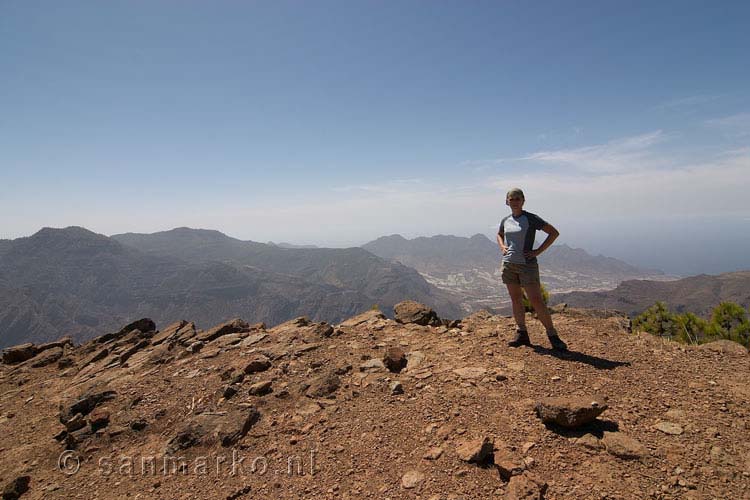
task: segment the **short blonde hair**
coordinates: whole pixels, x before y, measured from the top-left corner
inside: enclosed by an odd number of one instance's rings
[[[516,196],[520,196],[525,201],[525,197],[523,192],[520,188],[514,187],[509,190],[506,195],[506,200],[510,198],[515,195]]]

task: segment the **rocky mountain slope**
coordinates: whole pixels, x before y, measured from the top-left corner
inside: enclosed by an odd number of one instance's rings
[[[67,334],[80,341],[122,324],[132,317],[150,316],[162,324],[189,316],[202,326],[214,324],[225,318],[240,315],[259,321],[277,323],[302,314],[317,320],[338,321],[377,303],[389,314],[393,304],[410,297],[430,304],[447,317],[461,317],[462,311],[451,297],[427,283],[415,270],[379,258],[361,249],[286,249],[253,242],[242,242],[211,231],[177,230],[166,239],[142,234],[142,239],[158,243],[142,250],[78,227],[64,229],[46,228],[29,237],[8,241],[0,246],[0,347],[27,341],[43,342]],[[159,251],[159,245],[166,246],[169,251]]]
[[[509,303],[507,292],[500,279],[499,270],[500,254],[496,243],[480,233],[469,238],[444,235],[407,239],[399,235],[384,236],[366,244],[361,247],[380,257],[400,262],[419,271],[432,284],[461,296],[466,310],[497,309],[502,304]],[[560,293],[572,290],[594,290],[615,288],[622,280],[635,279],[672,279],[659,271],[641,269],[616,259],[599,255],[594,257],[581,249],[577,249],[564,245],[554,245],[539,257],[541,278],[546,288],[552,292]]]
[[[716,305],[724,301],[736,302],[746,308],[750,307],[750,270],[714,275],[701,275],[668,282],[660,281],[638,280],[625,281],[613,290],[590,292],[574,292],[554,295],[551,299],[551,303],[565,303],[577,307],[617,310],[635,316],[658,301],[665,302],[671,310],[682,313],[691,312],[706,317]]]
[[[404,498],[441,499],[534,498],[561,499],[683,499],[746,498],[750,487],[750,393],[746,381],[750,360],[746,349],[724,341],[697,347],[678,345],[651,336],[629,333],[625,317],[571,310],[554,316],[561,335],[572,348],[565,355],[548,350],[540,324],[528,319],[534,348],[507,348],[513,327],[511,320],[481,312],[447,326],[432,315],[408,314],[396,318],[437,326],[393,322],[374,310],[332,326],[299,318],[273,327],[234,320],[201,332],[185,320],[159,328],[146,319],[74,347],[66,338],[55,344],[22,346],[4,351],[0,372],[0,484],[7,494],[30,498]]]
[[[256,269],[295,277],[310,283],[319,283],[345,289],[358,291],[371,299],[370,305],[379,304],[388,314],[392,305],[408,297],[431,303],[445,315],[457,317],[463,312],[452,303],[453,299],[449,294],[439,291],[424,280],[417,271],[401,264],[386,261],[360,248],[333,249],[329,248],[285,248],[254,242],[237,240],[217,231],[186,228],[178,228],[169,231],[147,234],[130,233],[112,236],[113,239],[147,254],[160,257],[175,257],[192,264],[199,264],[207,262],[220,262],[245,269]]]

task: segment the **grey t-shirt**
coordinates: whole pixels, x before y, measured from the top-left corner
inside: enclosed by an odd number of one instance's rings
[[[503,262],[517,263],[522,264],[536,264],[537,258],[525,259],[524,252],[533,250],[536,230],[541,230],[548,223],[537,215],[524,211],[516,218],[512,214],[503,218],[499,226],[498,234],[504,234],[504,244],[508,247],[508,251],[503,257]]]

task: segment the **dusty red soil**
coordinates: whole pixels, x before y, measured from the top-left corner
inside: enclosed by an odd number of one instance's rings
[[[403,325],[365,313],[363,322],[351,321],[338,325],[332,335],[325,325],[289,322],[267,330],[254,327],[207,342],[196,354],[185,349],[197,337],[171,338],[154,348],[156,336],[128,334],[117,340],[64,348],[73,365],[62,369],[55,363],[35,369],[32,360],[0,368],[0,486],[28,474],[29,488],[22,498],[363,498],[481,499],[511,497],[515,492],[492,461],[479,465],[459,459],[456,448],[464,441],[487,437],[494,442],[496,462],[502,456],[526,469],[526,476],[547,484],[547,499],[715,498],[750,499],[750,358],[745,351],[690,347],[627,331],[624,318],[573,311],[553,316],[561,336],[572,350],[564,356],[551,351],[539,323],[529,318],[531,339],[538,347],[507,348],[513,329],[512,319],[480,314],[465,319],[460,328]],[[534,403],[545,396],[594,396],[606,398],[608,409],[594,422],[579,430],[546,427],[535,414]],[[81,395],[107,390],[115,393],[83,418],[86,425],[75,439],[61,437],[61,412]],[[219,437],[207,431],[197,443],[173,454],[184,457],[182,470],[161,470],[168,441],[195,420],[219,425]],[[409,357],[409,366],[398,374],[381,367],[362,368],[369,359],[380,359],[390,347],[400,347]],[[621,458],[599,438],[614,431],[644,445],[638,457]],[[222,397],[230,379],[261,353],[270,361],[271,367],[245,376],[233,398]],[[246,434],[227,446],[220,445],[222,426],[233,429],[254,407],[261,415]],[[309,397],[320,377],[336,372],[339,387],[322,387],[319,397]],[[251,396],[251,385],[270,380],[272,393]],[[145,338],[146,342],[122,364],[115,360]],[[104,345],[112,347],[103,359],[83,366]],[[391,382],[400,380],[404,394],[391,394]],[[75,449],[60,462],[60,454],[73,443]],[[244,460],[232,473],[233,452],[235,461]],[[101,427],[90,433],[92,423]]]

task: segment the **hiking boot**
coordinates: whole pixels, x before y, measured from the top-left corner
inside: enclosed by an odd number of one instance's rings
[[[551,335],[553,336],[548,336],[548,338],[553,349],[553,350],[563,352],[568,350],[568,348],[564,341],[562,341],[558,335]]]
[[[523,345],[527,346],[531,346],[530,339],[527,330],[517,329],[515,338],[511,341],[507,343],[509,347],[518,347]]]

